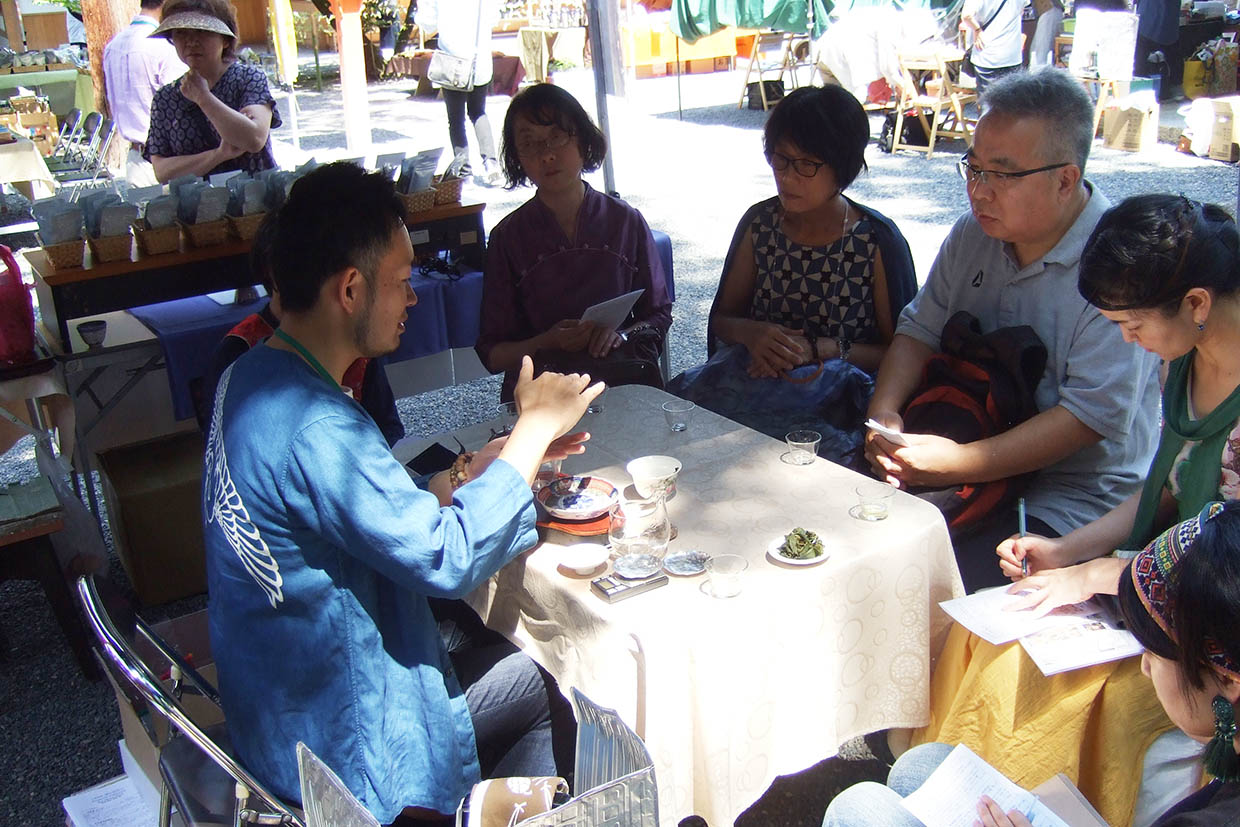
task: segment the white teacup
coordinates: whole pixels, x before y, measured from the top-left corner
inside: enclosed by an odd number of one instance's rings
[[[662,493],[666,498],[670,498],[675,490],[675,482],[683,464],[674,457],[659,455],[636,458],[626,465],[626,469],[632,479],[637,492],[643,497],[651,497]]]

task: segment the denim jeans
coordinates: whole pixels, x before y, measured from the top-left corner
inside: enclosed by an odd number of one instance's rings
[[[560,693],[552,678],[511,643],[505,641],[491,645],[459,649],[449,654],[464,692],[474,727],[482,778],[518,776],[563,776],[571,780],[575,747],[576,726],[571,707]]]
[[[950,753],[954,747],[945,744],[927,743],[906,751],[893,765],[886,785],[870,782],[856,784],[841,792],[829,805],[823,820],[823,827],[921,827],[922,823],[903,807],[901,799],[917,789]]]

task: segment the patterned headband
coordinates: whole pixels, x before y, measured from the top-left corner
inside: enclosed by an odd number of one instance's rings
[[[1134,586],[1143,606],[1150,616],[1172,641],[1178,641],[1171,624],[1174,608],[1174,593],[1179,574],[1178,564],[1196,542],[1205,523],[1223,510],[1223,503],[1213,502],[1206,505],[1196,517],[1177,524],[1161,534],[1133,559],[1131,569]],[[1231,659],[1212,638],[1207,640],[1208,655],[1213,667],[1240,679],[1240,665]]]

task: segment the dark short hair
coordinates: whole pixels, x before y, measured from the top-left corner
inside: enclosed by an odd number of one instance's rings
[[[568,92],[554,84],[540,83],[525,89],[515,96],[509,104],[503,124],[501,157],[508,190],[530,182],[518,155],[515,136],[517,118],[522,117],[539,126],[555,126],[576,138],[578,149],[583,161],[583,171],[594,171],[602,165],[607,153],[607,140],[599,128],[595,125],[579,102]]]
[[[322,286],[332,276],[349,267],[357,267],[370,282],[375,278],[380,261],[390,248],[393,230],[403,225],[404,208],[391,180],[379,172],[367,172],[351,162],[336,162],[319,167],[299,179],[293,186],[285,203],[266,218],[258,237],[270,245],[266,257],[261,253],[252,254],[259,267],[266,260],[284,312],[303,312],[312,309],[318,301]]]
[[[763,138],[764,152],[769,156],[780,142],[787,141],[802,151],[823,161],[831,168],[841,190],[846,189],[866,166],[864,151],[870,137],[870,124],[862,106],[852,94],[841,86],[830,85],[822,87],[800,87],[784,97],[773,109],[765,125]]]
[[[1174,642],[1151,617],[1135,588],[1130,566],[1125,569],[1120,581],[1119,606],[1127,627],[1142,646],[1161,658],[1176,661],[1184,683],[1199,689],[1204,686],[1204,677],[1213,667],[1210,655],[1212,647],[1217,647],[1233,662],[1240,662],[1240,501],[1228,501],[1221,512],[1205,522],[1194,544],[1179,562],[1169,598],[1173,606],[1169,620]]]
[[[166,0],[162,8],[161,19],[183,12],[200,12],[212,16],[225,23],[234,34],[233,38],[225,38],[226,42],[223,51],[223,57],[228,58],[233,56],[238,42],[236,35],[238,31],[238,25],[235,10],[229,0]],[[171,31],[167,36],[171,40]]]
[[[1230,295],[1240,288],[1240,238],[1235,221],[1223,208],[1168,194],[1151,194],[1131,197],[1108,210],[1099,221],[1083,249],[1078,279],[1078,291],[1087,301],[1103,310],[1160,309],[1169,314],[1177,312],[1188,290],[1205,287],[1218,295]]]
[[[1044,124],[1044,145],[1040,148],[1049,163],[1068,161],[1084,171],[1094,137],[1094,104],[1080,82],[1063,69],[1047,67],[1034,71],[1020,71],[1003,76],[987,88],[981,99],[983,117],[998,116],[1016,119],[1036,119]]]
[[[164,0],[141,0],[140,7],[145,10],[158,10],[163,6]]]

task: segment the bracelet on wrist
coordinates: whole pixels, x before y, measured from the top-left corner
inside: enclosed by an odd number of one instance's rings
[[[817,348],[817,338],[814,334],[806,332],[805,337],[807,340],[809,348],[809,362],[815,362],[820,360]]]
[[[836,338],[837,347],[839,352],[838,356],[843,362],[848,362],[851,349],[851,342],[845,337],[841,336]]]
[[[468,467],[474,456],[473,452],[465,451],[458,455],[451,466],[448,471],[451,490],[455,491],[469,481]]]

